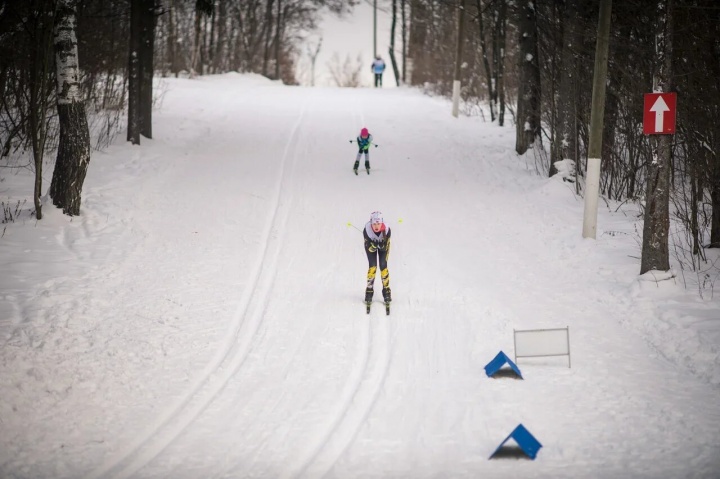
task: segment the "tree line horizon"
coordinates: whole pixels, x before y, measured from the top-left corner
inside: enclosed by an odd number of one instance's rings
[[[454,77],[460,80],[463,112],[503,126],[509,118],[516,130],[515,152],[531,159],[539,175],[554,176],[560,164],[569,165],[576,193],[584,194],[593,102],[593,85],[601,5],[612,6],[607,51],[599,192],[602,199],[640,204],[644,217],[642,273],[655,269],[668,271],[671,249],[681,266],[715,281],[718,272],[717,257],[709,251],[720,246],[720,9],[714,0],[615,0],[377,0],[377,5],[391,12],[391,31],[377,34],[390,36],[389,59],[397,84],[451,97]],[[193,76],[231,72],[255,73],[296,86],[301,55],[308,54],[314,65],[321,43],[312,51],[306,42],[325,15],[350,15],[360,0],[24,0],[0,0],[0,166],[10,167],[20,157],[33,157],[27,166],[35,170],[35,215],[41,219],[41,175],[46,153],[56,152],[50,197],[68,215],[80,214],[81,189],[92,149],[105,148],[124,127],[129,141],[140,146],[141,137],[152,138],[153,78],[160,76]],[[677,92],[677,132],[673,135],[644,135],[642,131],[643,94],[655,91]],[[334,65],[332,74],[338,86],[357,86],[358,65]],[[57,73],[59,65],[68,70],[62,82]]]

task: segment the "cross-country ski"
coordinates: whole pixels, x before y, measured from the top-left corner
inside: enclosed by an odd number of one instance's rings
[[[372,301],[370,302],[364,302],[364,303],[366,307],[366,314],[370,314],[371,312]],[[386,315],[390,315],[390,302],[383,302],[386,314]]]

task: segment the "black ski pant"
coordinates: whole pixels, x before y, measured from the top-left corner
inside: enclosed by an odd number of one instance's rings
[[[379,262],[382,285],[384,290],[389,288],[389,274],[387,265],[389,254],[389,248],[385,250],[379,250],[371,252],[367,248],[366,250],[369,266],[367,276],[367,289],[372,291]]]

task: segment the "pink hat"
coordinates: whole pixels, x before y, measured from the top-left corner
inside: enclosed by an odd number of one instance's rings
[[[369,134],[368,129],[366,128],[362,128],[360,134],[361,137],[367,137]]]

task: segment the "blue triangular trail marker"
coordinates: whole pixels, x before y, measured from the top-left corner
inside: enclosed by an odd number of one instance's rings
[[[488,363],[485,367],[485,371],[488,377],[492,377],[496,373],[507,363],[510,367],[517,375],[521,379],[523,379],[521,372],[517,366],[504,352],[500,351],[493,360]]]
[[[513,431],[498,447],[491,455],[489,458],[490,459],[498,453],[506,442],[511,438],[513,438],[520,448],[530,459],[534,460],[536,457],[539,450],[542,446],[532,434],[520,423]]]

